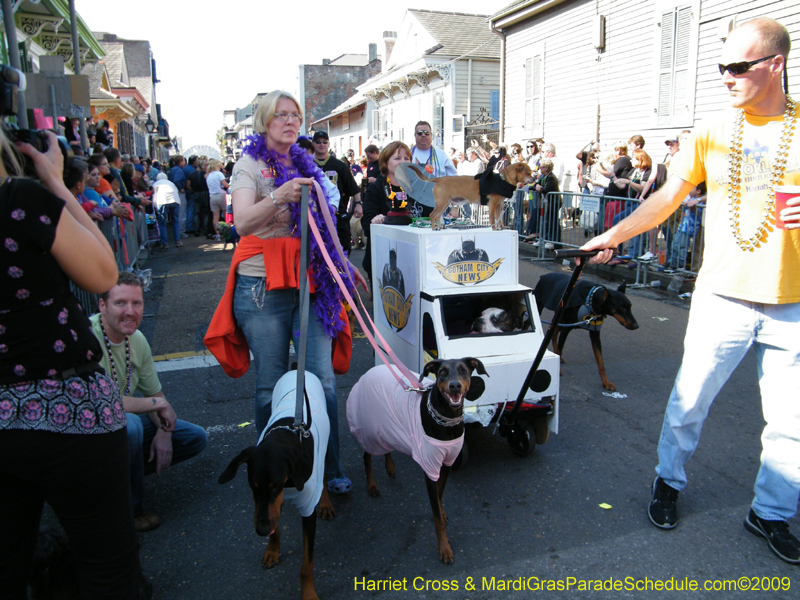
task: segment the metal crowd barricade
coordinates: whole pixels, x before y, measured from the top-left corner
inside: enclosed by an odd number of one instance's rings
[[[522,239],[533,233],[538,234],[538,242],[535,246],[534,260],[549,260],[548,251],[560,248],[579,248],[589,239],[602,233],[633,212],[641,200],[593,194],[566,192],[550,192],[543,200],[539,193],[529,194],[527,186],[519,190],[504,204],[502,220],[504,226],[516,230]],[[701,203],[692,208],[682,207],[656,228],[624,243],[620,249],[620,256],[628,258],[630,267],[636,267],[636,280],[632,287],[643,287],[647,285],[648,274],[654,272],[686,278],[696,276],[702,262],[702,251],[704,243],[703,212],[705,205]],[[490,226],[488,207],[471,203],[469,211],[471,220],[478,226]],[[645,260],[640,258],[650,252],[653,258]]]
[[[150,251],[149,244],[158,240],[149,238],[146,215],[140,211],[135,211],[133,221],[122,220],[116,217],[98,223],[99,228],[111,246],[119,271],[131,271],[140,266],[140,261],[144,258],[150,258]],[[87,314],[91,315],[99,310],[98,302],[99,296],[85,291],[71,283],[72,291]]]
[[[607,211],[615,207],[606,203],[607,197],[592,194],[565,192],[550,192],[544,197],[535,192],[527,195],[527,207],[524,206],[524,199],[518,203],[518,210],[524,214],[524,227],[520,226],[517,230],[520,235],[526,237],[533,234],[537,235],[538,259],[545,259],[545,253],[550,243],[556,248],[579,248],[590,238],[605,231],[605,220],[615,215],[607,215]]]
[[[546,255],[549,250],[561,248],[579,248],[589,239],[602,233],[635,210],[640,200],[590,194],[566,192],[550,192],[543,199],[539,193],[530,194],[520,193],[514,199],[514,215],[513,226],[522,238],[534,233],[538,235],[534,260],[550,260]],[[696,276],[701,264],[704,239],[702,223],[704,204],[700,203],[696,207],[679,209],[664,222],[651,232],[646,232],[623,244],[620,253],[636,265],[636,286],[647,286],[647,276],[650,271],[673,273],[685,277]],[[647,260],[640,259],[649,251],[654,257]],[[681,223],[685,218],[687,222],[681,232]]]
[[[134,214],[134,221],[122,220],[115,218],[100,223],[100,228],[112,248],[119,271],[132,270],[137,266],[137,262],[143,258],[149,258],[149,242],[155,240],[149,240],[145,215],[137,210]]]
[[[524,220],[524,212],[521,208],[523,200],[525,196],[524,189],[517,190],[512,198],[504,200],[501,216],[501,221],[504,227],[514,229],[519,232]],[[488,206],[470,202],[468,210],[462,207],[462,214],[468,214],[471,221],[478,226],[491,226]]]
[[[79,303],[86,315],[92,315],[100,311],[98,303],[99,295],[83,290],[70,281],[70,287],[73,294],[77,299]]]

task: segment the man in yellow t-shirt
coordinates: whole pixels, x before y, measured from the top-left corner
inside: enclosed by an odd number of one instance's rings
[[[733,107],[716,121],[702,123],[671,160],[669,181],[628,218],[583,246],[584,250],[603,249],[591,262],[608,262],[615,246],[663,222],[694,187],[705,180],[708,190],[705,251],[692,302],[686,336],[684,358],[667,406],[658,450],[659,462],[648,514],[655,526],[669,530],[677,525],[677,496],[687,483],[684,467],[696,448],[704,420],[712,402],[751,345],[755,346],[765,425],[762,435],[763,450],[751,509],[744,523],[747,530],[766,539],[773,552],[788,563],[800,564],[800,541],[789,532],[787,520],[796,514],[800,492],[800,404],[797,391],[800,372],[800,198],[791,199],[780,216],[786,229],[775,227],[774,186],[800,184],[800,128],[793,128],[800,109],[784,92],[783,85],[790,42],[788,30],[773,19],[757,18],[734,29],[725,42],[719,67]]]

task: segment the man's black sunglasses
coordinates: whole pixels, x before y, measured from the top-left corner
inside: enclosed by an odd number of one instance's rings
[[[727,65],[717,64],[721,75],[724,75],[727,70],[731,75],[738,76],[745,73],[753,66],[775,57],[776,55],[773,55],[752,61],[744,61],[733,63]]]

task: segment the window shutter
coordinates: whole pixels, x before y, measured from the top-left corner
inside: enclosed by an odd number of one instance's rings
[[[543,80],[544,68],[544,42],[539,42],[532,45],[531,57],[525,60],[525,114],[524,129],[528,137],[540,137],[543,133],[543,96],[544,84]]]
[[[691,67],[690,63],[692,28],[692,6],[686,5],[661,14],[661,33],[659,63],[659,74],[657,108],[658,112],[657,125],[667,127],[683,121],[689,116],[689,98]]]
[[[373,135],[377,136],[380,132],[380,110],[377,109],[372,112],[372,131]]]
[[[672,114],[672,118],[684,119],[688,114],[688,102],[687,93],[689,86],[689,62],[692,16],[691,6],[678,8],[676,21],[674,73]]]
[[[532,118],[531,134],[535,136],[543,136],[543,117],[542,113],[543,107],[542,97],[543,85],[543,58],[541,54],[537,54],[533,58],[532,91],[531,90]]]
[[[669,126],[671,121],[672,92],[674,41],[674,11],[662,13],[661,20],[661,33],[659,63],[658,115],[657,126]]]
[[[533,113],[532,90],[533,73],[532,58],[528,58],[525,63],[525,127],[526,132],[531,132],[533,128]]]

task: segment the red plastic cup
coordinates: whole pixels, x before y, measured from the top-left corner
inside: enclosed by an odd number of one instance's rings
[[[787,208],[787,201],[800,195],[800,186],[779,186],[775,188],[775,219],[777,228],[786,230],[785,222],[781,219],[780,214],[783,209]]]

